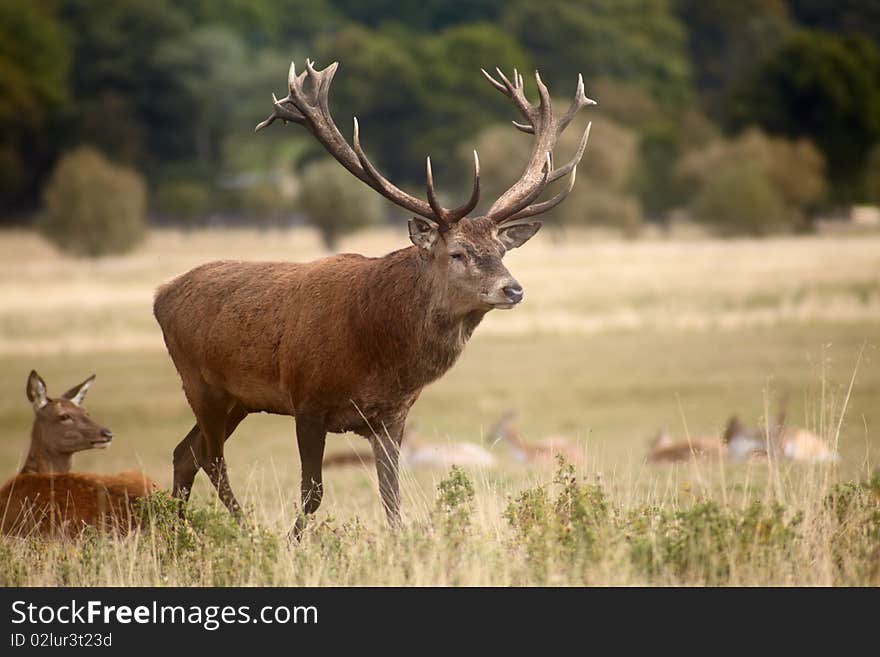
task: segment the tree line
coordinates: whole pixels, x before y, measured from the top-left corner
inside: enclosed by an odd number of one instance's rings
[[[134,194],[156,219],[192,224],[218,214],[264,222],[283,221],[298,209],[328,225],[328,241],[348,226],[335,226],[321,185],[335,174],[308,172],[327,158],[303,130],[253,135],[253,126],[271,111],[270,92],[282,93],[289,60],[341,63],[330,100],[338,125],[350,136],[351,117],[358,114],[365,148],[387,176],[417,189],[424,184],[424,157],[430,153],[440,185],[451,193],[467,186],[469,151],[480,150],[487,193],[516,178],[517,155],[529,142],[509,125],[510,105],[482,79],[478,68],[539,69],[554,96],[566,103],[583,72],[589,97],[598,99],[590,145],[576,194],[555,213],[559,223],[609,224],[635,235],[644,221],[663,221],[681,207],[730,234],[809,229],[811,218],[821,210],[880,199],[880,0],[543,0],[419,0],[0,0],[0,222],[43,221],[51,203],[66,205],[47,187],[60,177],[62,160],[83,151],[86,165],[124,167],[142,178],[147,201]],[[353,193],[337,195],[354,208],[362,202]],[[384,212],[374,203],[366,218]]]

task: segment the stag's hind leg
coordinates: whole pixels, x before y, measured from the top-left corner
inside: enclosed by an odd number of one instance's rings
[[[173,493],[174,497],[187,501],[196,475],[201,467],[200,463],[207,463],[208,454],[204,446],[204,440],[197,422],[174,450],[173,457],[174,476]],[[236,403],[229,412],[226,419],[226,440],[231,435],[240,423],[248,414],[244,407]]]
[[[241,510],[229,483],[224,454],[224,443],[248,412],[225,392],[201,382],[198,386],[184,386],[189,401],[197,420],[197,432],[195,426],[175,450],[175,477],[174,494],[186,499],[198,468],[205,469],[221,500],[233,515],[241,517]]]

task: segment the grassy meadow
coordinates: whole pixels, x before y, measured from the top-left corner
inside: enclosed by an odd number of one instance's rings
[[[527,294],[520,308],[490,313],[452,371],[424,392],[410,416],[422,441],[480,441],[500,414],[514,409],[525,441],[560,435],[577,442],[585,457],[575,470],[523,466],[501,444],[493,447],[500,463],[493,469],[403,471],[403,530],[387,533],[371,466],[326,470],[324,503],[299,545],[286,540],[299,506],[299,466],[292,419],[261,415],[249,416],[226,446],[231,482],[249,512],[249,528],[241,531],[218,509],[212,487],[199,475],[188,522],[175,524],[170,503],[161,497],[147,510],[147,528],[124,538],[86,534],[79,542],[0,538],[0,585],[240,585],[797,584],[880,584],[880,490],[867,483],[880,457],[880,235],[795,237],[761,240],[647,239],[630,243],[578,233],[540,236],[506,260]],[[144,246],[129,256],[87,262],[61,256],[36,235],[25,231],[0,232],[0,472],[12,477],[27,451],[32,414],[24,392],[28,371],[36,368],[56,395],[93,373],[98,374],[85,406],[117,436],[109,450],[76,455],[76,470],[110,473],[137,466],[170,488],[172,449],[194,422],[151,312],[152,292],[161,282],[202,262],[218,258],[307,260],[324,255],[315,234],[300,228],[292,231],[154,231]],[[718,436],[732,413],[755,426],[774,414],[784,398],[790,424],[812,429],[841,453],[837,465],[697,462],[674,465],[644,464],[647,442],[663,426],[676,438]],[[404,231],[376,230],[346,239],[341,248],[377,256],[407,243]],[[360,437],[330,435],[327,453],[369,447]]]

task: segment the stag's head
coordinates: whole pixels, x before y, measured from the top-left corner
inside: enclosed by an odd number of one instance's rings
[[[45,382],[35,371],[31,371],[27,381],[27,397],[33,406],[35,417],[31,451],[50,463],[64,462],[75,452],[96,448],[106,448],[114,436],[110,430],[96,423],[81,405],[88,390],[95,379],[94,374],[56,399],[48,397]],[[58,472],[64,469],[53,468]]]
[[[536,217],[562,202],[574,186],[577,166],[585,150],[590,129],[588,125],[571,160],[557,169],[553,163],[553,152],[558,138],[580,109],[595,102],[585,97],[582,76],[578,77],[576,93],[566,113],[560,117],[554,116],[549,92],[536,70],[535,77],[539,98],[538,104],[533,104],[526,98],[522,76],[515,69],[511,80],[496,68],[497,78],[482,70],[488,82],[511,101],[523,117],[524,122],[512,122],[517,129],[533,136],[531,156],[519,180],[496,200],[483,216],[468,217],[478,204],[480,195],[479,157],[474,151],[474,182],[470,198],[459,207],[450,209],[442,206],[436,193],[430,157],[426,161],[427,201],[408,194],[383,177],[366,156],[360,143],[358,122],[355,117],[352,145],[347,142],[333,121],[328,104],[329,88],[338,66],[336,62],[319,72],[307,59],[306,69],[298,74],[292,62],[288,79],[288,95],[280,100],[273,95],[274,111],[255,129],[260,130],[276,120],[303,124],[340,164],[356,177],[395,204],[417,215],[409,221],[410,238],[425,260],[431,263],[437,278],[444,283],[449,301],[461,311],[511,308],[523,300],[523,289],[501,262],[506,252],[523,244],[539,231],[542,222]],[[552,182],[568,177],[566,184],[555,196],[543,201],[538,200]]]

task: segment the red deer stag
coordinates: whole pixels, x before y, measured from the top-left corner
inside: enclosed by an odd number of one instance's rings
[[[424,387],[444,374],[455,362],[477,325],[491,309],[510,309],[523,299],[523,289],[501,262],[506,252],[527,242],[542,225],[535,217],[559,204],[571,190],[590,130],[588,126],[571,161],[556,169],[551,156],[559,136],[581,108],[594,102],[585,97],[581,77],[568,111],[561,118],[553,115],[549,91],[535,72],[540,102],[532,105],[524,93],[523,77],[515,71],[511,80],[498,71],[498,80],[483,71],[488,81],[514,104],[526,121],[514,125],[534,138],[530,159],[520,179],[493,203],[484,216],[467,217],[479,200],[479,162],[475,152],[473,190],[469,200],[453,210],[442,207],[435,190],[430,159],[426,163],[427,201],[406,193],[383,177],[363,152],[355,119],[352,146],[343,137],[329,112],[328,95],[337,64],[317,71],[310,60],[299,75],[291,64],[286,98],[274,100],[274,112],[255,129],[263,129],[278,119],[303,125],[347,171],[395,204],[419,216],[409,219],[411,246],[377,258],[345,253],[308,263],[216,262],[202,265],[160,287],[153,308],[197,422],[174,451],[174,494],[186,500],[198,469],[205,469],[224,504],[237,516],[241,511],[228,481],[223,444],[249,412],[266,412],[294,416],[302,469],[302,503],[305,514],[316,512],[322,499],[322,464],[326,433],[354,432],[369,439],[375,456],[381,498],[391,526],[399,522],[398,457],[407,414]],[[537,201],[550,183],[568,176],[565,187],[549,200]]]
[[[27,396],[33,405],[35,414],[29,451],[20,473],[5,483],[0,490],[0,526],[6,534],[76,534],[87,525],[103,528],[129,529],[132,518],[130,503],[135,499],[150,494],[155,488],[154,482],[140,472],[128,471],[115,475],[102,475],[70,472],[74,452],[107,448],[114,434],[90,418],[81,404],[95,377],[90,377],[58,398],[48,398],[44,380],[32,370],[27,383]]]

